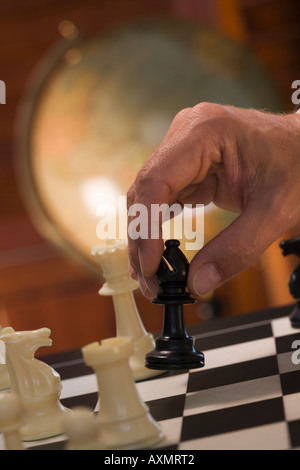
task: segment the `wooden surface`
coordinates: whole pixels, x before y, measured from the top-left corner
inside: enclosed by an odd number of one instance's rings
[[[299,78],[300,21],[298,0],[274,1],[242,0],[238,1],[162,0],[71,0],[20,0],[6,1],[0,0],[0,77],[6,84],[6,104],[0,107],[0,324],[13,326],[16,330],[38,328],[44,326],[51,328],[53,340],[53,352],[79,346],[115,334],[113,309],[111,299],[100,297],[97,293],[100,286],[98,281],[68,260],[37,232],[23,203],[16,178],[14,164],[14,127],[19,105],[28,81],[38,62],[59,38],[58,26],[61,21],[67,19],[72,20],[87,36],[136,19],[154,17],[192,20],[212,26],[247,44],[268,69],[284,98],[287,112],[293,108],[290,99],[292,81]],[[277,302],[275,293],[270,291],[266,272],[254,267],[218,291],[222,314],[228,315],[266,307]],[[138,292],[136,298],[141,315],[147,329],[156,330],[161,328],[161,314]],[[187,312],[187,323],[197,322],[202,315],[201,304]],[[279,270],[281,265],[277,252],[272,258]],[[280,302],[288,298],[286,288]],[[256,295],[251,295],[255,289]]]

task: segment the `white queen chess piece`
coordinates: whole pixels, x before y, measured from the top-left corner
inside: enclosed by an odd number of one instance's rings
[[[1,330],[0,341],[4,341],[6,348],[6,360],[11,382],[11,391],[19,396],[24,410],[23,417],[23,423],[20,429],[20,433],[22,440],[27,441],[40,439],[62,434],[62,413],[71,412],[60,403],[61,383],[59,374],[50,366],[34,357],[36,350],[43,346],[52,346],[52,341],[50,338],[51,331],[47,328],[42,328],[31,331],[27,331],[15,332],[13,328],[8,327]]]
[[[108,239],[102,243],[96,246],[92,250],[92,254],[98,261],[102,269],[104,277],[106,281],[99,291],[99,294],[105,296],[112,296],[114,306],[116,323],[116,336],[128,336],[132,341],[133,349],[133,353],[130,359],[130,365],[135,381],[142,380],[164,373],[162,370],[150,370],[145,367],[145,355],[154,349],[155,345],[154,339],[152,334],[147,332],[141,320],[133,295],[133,291],[139,288],[139,283],[131,278],[129,273],[128,246],[127,240],[122,240]]]

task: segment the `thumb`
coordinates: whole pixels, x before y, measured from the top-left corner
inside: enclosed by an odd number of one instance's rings
[[[266,216],[266,213],[261,207],[249,209],[238,217],[233,223],[211,240],[198,252],[190,263],[188,283],[189,290],[194,296],[199,297],[207,294],[247,268],[262,254],[265,249],[279,237],[281,233],[275,234],[279,231],[277,222],[277,232],[274,226],[274,221],[275,217]]]

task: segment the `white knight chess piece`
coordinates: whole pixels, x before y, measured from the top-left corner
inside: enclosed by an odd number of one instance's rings
[[[11,391],[18,395],[23,406],[24,412],[24,417],[23,424],[20,429],[20,433],[22,440],[27,441],[45,438],[57,435],[62,433],[62,424],[61,422],[62,414],[70,411],[63,406],[60,402],[61,382],[59,374],[50,366],[34,357],[36,350],[43,346],[52,346],[52,341],[50,338],[51,331],[47,328],[41,328],[36,330],[16,332],[13,328],[8,327],[1,330],[0,341],[4,341],[6,348],[6,360],[11,382]]]

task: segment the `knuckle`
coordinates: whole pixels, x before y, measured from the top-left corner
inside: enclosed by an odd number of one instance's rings
[[[190,112],[192,108],[189,107],[181,109],[179,112],[178,111],[174,118],[173,122],[181,121],[185,119]]]
[[[206,141],[210,139],[217,139],[217,141],[224,138],[224,135],[231,135],[230,128],[230,114],[225,106],[213,103],[202,102],[196,105],[193,109],[190,115],[193,123],[192,130],[196,135],[200,134],[200,135],[205,137]]]
[[[135,182],[135,190],[139,192],[144,192],[142,191],[147,190],[153,186],[157,179],[158,174],[157,174],[161,164],[159,156],[155,152],[142,167],[137,174]]]
[[[228,114],[225,106],[219,104],[207,102],[203,102],[199,103],[193,107],[193,114],[202,120],[206,121],[211,120],[223,119]]]

